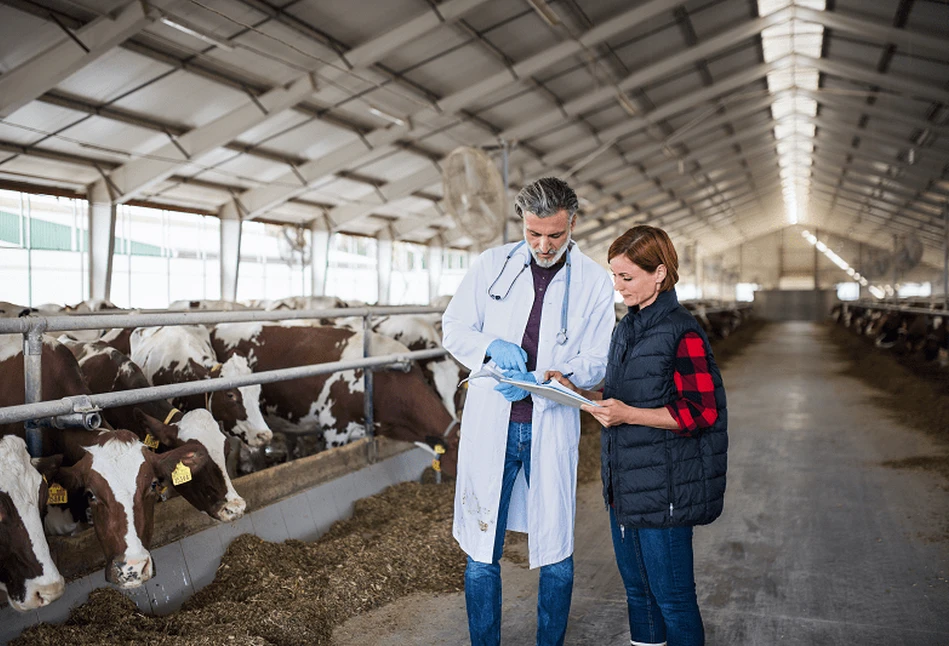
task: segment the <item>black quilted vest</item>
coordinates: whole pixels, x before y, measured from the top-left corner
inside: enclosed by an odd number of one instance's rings
[[[603,397],[618,399],[631,406],[642,408],[659,408],[675,401],[677,396],[673,375],[676,351],[683,335],[691,331],[698,333],[705,343],[709,368],[713,380],[718,417],[712,427],[697,430],[692,437],[683,437],[672,431],[637,425],[621,425],[603,429],[601,433],[603,491],[607,504],[612,503],[620,525],[641,528],[656,528],[708,524],[719,516],[723,507],[728,444],[726,399],[719,369],[714,360],[707,337],[693,316],[679,303],[673,290],[660,294],[654,303],[641,310],[632,310],[617,324],[612,337]]]

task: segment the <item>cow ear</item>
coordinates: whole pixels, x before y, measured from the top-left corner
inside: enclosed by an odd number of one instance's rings
[[[133,413],[137,422],[146,432],[159,441],[160,444],[171,447],[175,445],[178,437],[178,427],[166,424],[151,416],[145,413],[139,408],[135,408]]]
[[[83,473],[78,464],[68,467],[60,467],[56,474],[56,481],[62,485],[66,490],[76,490],[85,488],[84,482]]]
[[[189,468],[193,473],[203,468],[209,459],[207,451],[204,446],[192,440],[175,449],[156,456],[157,462],[157,474],[164,479],[170,478],[172,473],[179,463]]]
[[[31,463],[37,470],[47,481],[51,482],[55,479],[63,461],[63,454],[57,454],[52,456],[31,459]]]

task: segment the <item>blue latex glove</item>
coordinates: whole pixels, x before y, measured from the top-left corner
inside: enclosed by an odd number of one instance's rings
[[[502,394],[508,402],[515,402],[521,400],[527,397],[530,393],[523,389],[508,383],[498,383],[494,389]],[[515,380],[533,383],[537,383],[535,377],[532,373],[513,371],[505,371],[505,376]]]
[[[522,348],[512,343],[500,339],[496,339],[487,347],[487,356],[491,358],[503,370],[513,370],[521,373],[526,372],[526,366],[527,352]]]

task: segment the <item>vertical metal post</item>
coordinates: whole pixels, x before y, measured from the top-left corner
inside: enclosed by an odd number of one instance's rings
[[[43,328],[45,328],[45,322],[39,322],[23,334],[24,341],[23,345],[24,365],[25,397],[24,402],[28,404],[42,401],[42,370]],[[25,423],[27,448],[32,458],[42,457],[42,437],[41,430],[32,419]]]
[[[858,264],[857,262],[858,271],[862,278],[865,278],[864,268],[863,261],[863,243],[858,241]],[[863,296],[863,287],[862,283],[858,280],[858,300],[862,300]]]
[[[900,237],[898,233],[894,233],[893,236],[893,302],[898,303],[900,299],[900,293],[895,284],[899,281],[900,274],[896,256],[899,252],[900,248]]]
[[[813,247],[814,283],[814,290],[817,291],[819,290],[819,251],[815,244]],[[815,228],[815,237],[819,239],[819,229]]]
[[[368,451],[368,457],[369,463],[375,463],[377,456],[377,448],[374,433],[373,398],[373,372],[371,368],[366,368],[364,371],[364,411],[365,429],[366,437],[369,438]],[[371,347],[370,340],[372,331],[371,318],[371,312],[365,315],[364,322],[363,356],[369,358],[371,351]]]
[[[509,199],[509,145],[506,140],[502,140],[503,158],[503,171],[504,193],[505,197],[504,204],[504,223],[502,231],[502,244],[508,244],[508,218],[510,206]]]
[[[944,249],[944,260],[943,277],[944,293],[943,297],[944,301],[944,309],[949,312],[949,199],[944,206],[944,222],[945,226]]]

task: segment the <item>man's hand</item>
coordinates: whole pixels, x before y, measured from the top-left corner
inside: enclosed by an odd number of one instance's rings
[[[585,405],[581,406],[581,410],[588,412],[604,427],[610,427],[625,423],[629,423],[630,415],[633,411],[631,407],[616,399],[607,399],[600,402],[600,406],[595,406]]]
[[[526,368],[527,352],[522,348],[512,343],[500,339],[496,339],[487,347],[487,356],[494,360],[497,365],[503,370],[512,370],[522,373],[526,372]]]
[[[508,402],[515,402],[523,399],[530,395],[528,391],[508,383],[498,383],[494,389],[502,394]],[[505,376],[515,380],[536,383],[536,379],[532,373],[512,371],[505,371]]]

